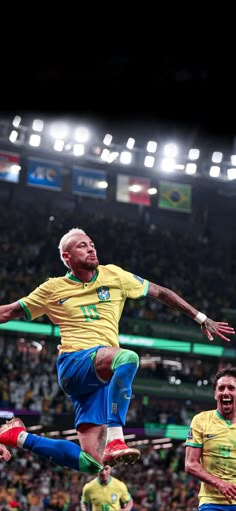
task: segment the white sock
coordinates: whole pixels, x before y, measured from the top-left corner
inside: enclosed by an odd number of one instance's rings
[[[22,431],[19,435],[17,441],[17,446],[19,447],[23,447],[25,440],[28,434],[28,432],[24,431]]]
[[[106,444],[112,441],[112,440],[119,439],[123,441],[124,441],[123,430],[124,429],[120,426],[118,427],[107,427],[107,431]]]

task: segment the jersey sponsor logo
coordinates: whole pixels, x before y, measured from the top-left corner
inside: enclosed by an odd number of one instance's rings
[[[144,279],[140,277],[137,275],[133,274],[133,277],[136,279],[142,284],[144,283]]]
[[[98,296],[99,300],[104,301],[105,301],[109,300],[110,296],[109,287],[103,286],[100,287],[96,289]]]
[[[61,305],[62,304],[70,298],[71,297],[65,297],[67,298],[59,299],[58,304]]]
[[[118,497],[117,494],[111,494],[111,499],[113,503],[116,502]]]

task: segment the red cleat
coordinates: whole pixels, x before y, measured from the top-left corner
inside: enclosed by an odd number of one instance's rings
[[[105,450],[103,456],[103,464],[106,465],[115,466],[123,463],[126,464],[133,464],[140,458],[141,454],[138,449],[128,447],[123,441],[119,439],[115,439],[110,442],[106,445]],[[1,436],[0,439],[1,442]]]
[[[26,430],[24,423],[18,418],[13,418],[0,428],[0,442],[5,445],[9,447],[17,448],[17,443],[18,437],[21,432]]]

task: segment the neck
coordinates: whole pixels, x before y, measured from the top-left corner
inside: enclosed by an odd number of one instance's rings
[[[72,275],[74,276],[83,282],[87,282],[91,281],[91,280],[94,276],[96,272],[96,270],[87,270],[80,269],[76,270],[71,270]]]

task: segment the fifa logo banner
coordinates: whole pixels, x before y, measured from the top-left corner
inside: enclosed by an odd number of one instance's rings
[[[192,208],[192,189],[191,185],[186,184],[176,183],[165,181],[160,181],[159,186],[158,193],[159,197],[158,204],[159,208],[173,210],[181,212],[185,212],[190,213]]]
[[[27,185],[43,188],[47,188],[53,190],[60,191],[62,187],[62,173],[61,164],[57,162],[40,159],[29,158],[28,164],[27,179]]]
[[[0,151],[0,180],[8,182],[17,183],[19,182],[19,178],[21,167],[19,162],[21,157],[17,154],[5,152]]]
[[[108,185],[106,172],[90,169],[82,169],[78,167],[74,166],[72,169],[72,189],[73,193],[83,196],[88,196],[96,198],[106,199],[107,195],[107,189]]]

